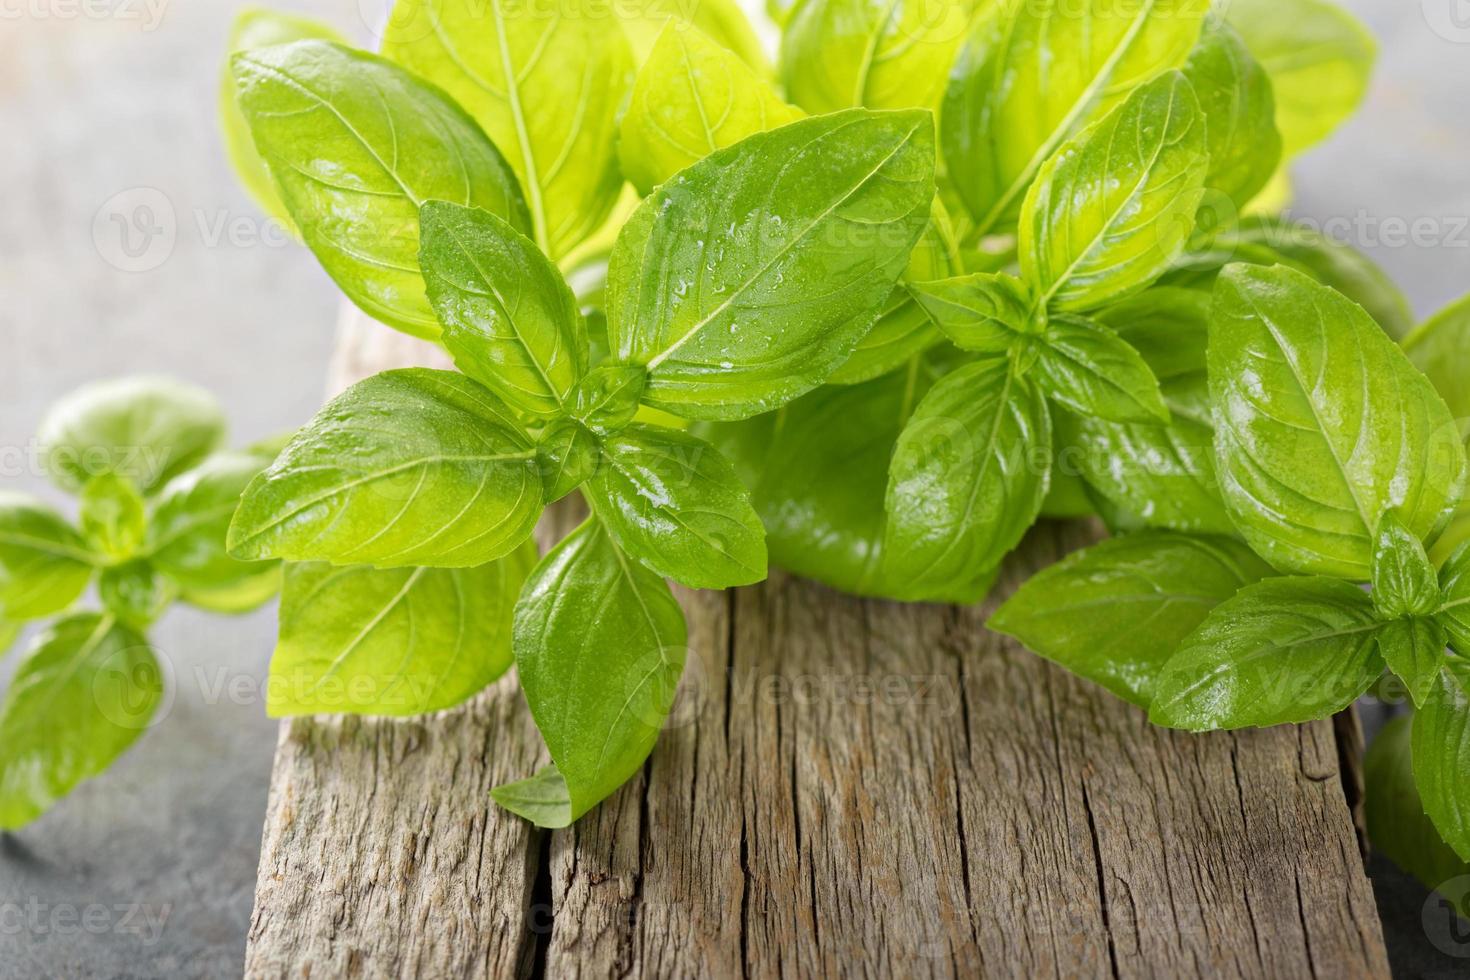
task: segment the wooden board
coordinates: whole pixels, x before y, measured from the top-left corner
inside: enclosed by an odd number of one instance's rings
[[[1199,738],[1152,728],[1142,713],[982,628],[994,601],[974,610],[861,601],[777,572],[766,584],[725,594],[681,592],[690,623],[690,665],[671,724],[640,777],[569,831],[542,833],[491,805],[491,786],[531,774],[545,759],[524,704],[509,679],[461,710],[414,722],[304,718],[282,725],[245,966],[247,976],[663,976],[1388,977],[1388,966],[1355,826],[1357,732],[1354,719]],[[435,352],[356,318],[347,318],[338,381],[407,363],[435,363]],[[1083,525],[1041,525],[1006,569],[996,597],[1094,535]],[[565,532],[576,515],[560,511],[543,530],[549,538]]]

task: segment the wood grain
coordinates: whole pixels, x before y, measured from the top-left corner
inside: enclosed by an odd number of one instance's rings
[[[1352,720],[1201,737],[1153,729],[1142,713],[982,628],[989,611],[856,600],[777,572],[766,584],[726,594],[681,592],[690,623],[690,666],[669,727],[640,777],[573,828],[546,835],[493,807],[489,787],[532,773],[545,756],[511,680],[461,710],[415,722],[303,719],[282,726],[246,963],[247,976],[665,976],[1388,977],[1386,956],[1349,802],[1356,800]],[[402,363],[434,363],[431,350],[352,317],[344,328],[340,381]],[[1085,525],[1041,525],[1009,564],[996,597],[1095,534]],[[563,534],[575,515],[562,511],[544,534]]]

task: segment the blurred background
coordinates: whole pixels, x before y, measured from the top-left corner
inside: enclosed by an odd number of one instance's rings
[[[0,220],[0,487],[33,492],[71,508],[28,463],[27,448],[48,405],[83,382],[134,372],[164,373],[198,383],[220,397],[237,445],[296,427],[319,407],[333,343],[338,294],[311,257],[259,214],[234,182],[217,133],[217,93],[228,27],[241,5],[223,0],[0,0],[0,180],[6,203]],[[156,727],[115,767],[19,834],[0,834],[0,977],[239,976],[243,957],[277,724],[266,720],[260,693],[275,630],[275,609],[232,621],[179,608],[157,626],[153,638],[172,670],[173,696]],[[1294,216],[1312,220],[1370,254],[1401,283],[1421,317],[1470,290],[1470,7],[1462,0],[1343,0],[1379,37],[1382,57],[1364,112],[1297,166]],[[1435,959],[1418,926],[1424,892],[1377,863],[1373,869],[1397,974],[1449,977],[1456,962]],[[362,45],[370,45],[388,0],[283,0],[273,5],[325,20]],[[99,905],[110,911],[89,925],[58,910]],[[0,664],[1,689],[15,664]]]

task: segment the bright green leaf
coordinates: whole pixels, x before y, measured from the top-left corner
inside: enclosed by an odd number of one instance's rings
[[[1470,657],[1470,543],[1458,548],[1446,561],[1440,571],[1440,589],[1443,601],[1435,613],[1436,620],[1446,629],[1451,644],[1461,656]]]
[[[82,594],[92,576],[94,558],[82,537],[57,513],[37,499],[9,491],[0,491],[0,613],[9,621],[23,621],[42,617],[65,610]]]
[[[515,611],[514,650],[520,682],[535,721],[567,786],[571,819],[576,819],[612,793],[643,766],[671,708],[686,656],[687,629],[681,608],[663,579],[622,553],[600,523],[589,520],[553,550],[531,574]]]
[[[513,612],[520,589],[537,558],[534,544],[528,541],[504,558],[473,568],[448,569],[412,568],[377,570],[361,566],[339,568],[319,562],[287,566],[280,613],[280,634],[269,672],[267,710],[272,717],[315,714],[356,714],[404,717],[455,707],[503,676],[512,664],[511,635]]]
[[[607,433],[620,430],[633,420],[640,407],[640,400],[647,384],[647,371],[638,365],[605,364],[592,371],[578,386],[572,395],[570,413],[594,432]]]
[[[1269,78],[1234,29],[1221,19],[1210,18],[1183,71],[1194,90],[1207,121],[1207,139],[1210,162],[1206,185],[1213,191],[1225,195],[1234,214],[1245,208],[1270,180],[1282,158],[1282,141],[1275,124],[1275,103]]]
[[[1164,273],[1188,241],[1202,197],[1209,164],[1205,117],[1187,80],[1175,71],[1139,88],[1101,121],[1064,144],[1041,169],[1024,202],[1020,219],[1019,248],[1022,276],[1041,297],[1041,304],[1054,309],[1086,311],[1143,289]]]
[[[1213,610],[1167,662],[1157,680],[1149,718],[1158,725],[1194,731],[1263,727],[1323,719],[1353,703],[1379,676],[1384,667],[1375,639],[1379,628],[1369,596],[1351,583],[1329,578],[1289,577],[1269,579],[1247,587]]]
[[[1389,667],[1405,684],[1414,703],[1422,706],[1432,695],[1441,667],[1445,663],[1447,636],[1443,628],[1431,618],[1414,617],[1393,620],[1384,624],[1378,635],[1379,652]]]
[[[307,244],[339,287],[369,315],[404,332],[434,340],[441,330],[427,299],[419,264],[419,207],[428,200],[452,201],[494,212],[521,230],[531,226],[515,177],[501,154],[463,110],[437,89],[382,58],[327,42],[305,41],[237,54],[232,59],[239,103],[260,152],[276,180],[281,197]]]
[[[1436,570],[1427,557],[1422,541],[1405,526],[1396,511],[1388,510],[1379,520],[1374,533],[1371,567],[1371,581],[1375,606],[1383,617],[1389,619],[1430,614],[1440,606],[1441,596]]]
[[[1280,570],[1367,580],[1375,528],[1385,510],[1397,507],[1405,527],[1422,540],[1442,529],[1464,488],[1466,459],[1453,419],[1434,389],[1362,309],[1339,294],[1290,269],[1232,265],[1220,274],[1210,328],[1209,367],[1211,399],[1217,424],[1218,471],[1223,495],[1234,522],[1253,548]]]
[[[972,237],[1008,231],[1018,217],[1022,200],[1042,165],[1064,141],[1126,99],[1133,89],[1161,72],[1183,66],[1200,33],[1210,0],[999,0],[978,23],[952,72],[941,116],[944,157],[959,194],[977,226]]]
[[[0,708],[0,830],[15,830],[33,821],[84,780],[105,771],[150,725],[163,696],[163,675],[155,655],[143,637],[99,614],[83,613],[59,620],[37,637],[20,664]]]
[[[1131,703],[1147,709],[1152,699],[1155,681],[1166,661],[1211,611],[1242,588],[1274,573],[1244,545],[1227,538],[1146,531],[1112,539],[1071,555],[1032,577],[990,618],[989,628],[1016,638],[1039,655],[1097,683]]]
[[[632,47],[635,60],[640,66],[648,61],[659,37],[669,23],[690,25],[706,36],[737,55],[750,67],[764,77],[772,75],[772,68],[761,41],[738,0],[644,0],[637,4],[615,5],[620,24]]]
[[[934,158],[932,123],[926,113],[849,111],[786,125],[717,152],[666,183],[638,209],[618,239],[609,268],[608,322],[614,358],[649,368],[646,404],[689,418],[740,418],[770,410],[821,383],[854,350],[890,293],[931,216]]]
[[[274,464],[250,483],[229,532],[229,552],[239,559],[277,559],[388,566],[475,567],[509,554],[529,536],[544,507],[534,445],[507,408],[492,393],[459,374],[425,369],[409,369],[383,373],[357,384],[326,406],[294,439]]]
[[[83,489],[80,498],[80,524],[84,537],[95,552],[113,561],[130,557],[142,546],[147,529],[147,514],[143,498],[130,479],[109,471],[92,478]]]
[[[1082,318],[1054,317],[1036,343],[1038,355],[1035,368],[1038,385],[1046,395],[1069,409],[1107,421],[1120,422],[1168,422],[1169,412],[1162,400],[1158,380],[1140,354],[1114,332]]]
[[[969,581],[999,564],[1036,518],[1047,489],[1051,452],[1050,418],[1043,395],[1026,378],[1018,377],[1004,360],[989,360],[963,367],[940,380],[920,402],[894,449],[886,501],[889,518],[884,545],[892,574],[908,578],[914,588]]]
[[[549,764],[530,778],[493,788],[490,795],[499,806],[528,820],[538,827],[549,829],[560,829],[570,826],[573,821],[571,798],[566,782],[554,764]]]
[[[553,416],[561,412],[568,391],[588,370],[588,347],[584,324],[576,300],[559,272],[534,244],[499,217],[486,211],[444,202],[428,202],[421,210],[421,263],[428,296],[444,328],[442,339],[460,369],[519,409],[536,416]]]
[[[201,388],[163,377],[135,376],[87,384],[55,403],[42,422],[38,436],[52,480],[64,489],[77,493],[94,477],[113,472],[128,478],[146,495],[174,476],[198,463],[214,449],[225,433],[225,420],[214,398]]]
[[[1413,771],[1425,810],[1441,836],[1463,860],[1470,861],[1470,779],[1465,778],[1470,769],[1470,694],[1465,688],[1465,673],[1442,668],[1430,696],[1414,715],[1412,735]]]
[[[158,574],[157,570],[145,559],[136,559],[125,563],[104,568],[98,576],[98,596],[104,608],[127,626],[142,631],[157,621],[178,594],[176,586]]]
[[[979,273],[936,282],[911,284],[909,288],[918,304],[953,343],[962,349],[984,354],[1004,354],[1015,343],[1018,334],[1030,330],[1036,301],[1023,281],[1004,273]]]
[[[486,0],[478,4],[457,0],[400,0],[394,6],[383,42],[383,54],[442,88],[479,124],[515,170],[531,214],[531,236],[542,251],[556,261],[599,229],[612,210],[622,184],[615,157],[616,116],[632,81],[633,63],[627,40],[607,9],[588,0],[568,0],[550,5],[531,0]]]
[[[168,483],[161,493],[149,527],[148,558],[157,569],[186,591],[213,592],[271,573],[271,562],[243,562],[230,556],[225,548],[229,527],[247,484],[267,466],[263,457],[243,453],[221,453]]]
[[[1425,373],[1457,419],[1470,419],[1470,385],[1465,384],[1465,365],[1470,362],[1470,296],[1466,296],[1442,310],[1409,334],[1401,343],[1412,362]]]
[[[280,591],[284,568],[280,562],[265,563],[262,571],[224,586],[182,590],[179,597],[182,601],[201,609],[226,615],[237,615],[252,611],[269,602]]]
[[[601,441],[601,463],[585,489],[591,506],[622,551],[658,573],[692,588],[718,589],[761,582],[767,575],[767,556],[762,523],[732,465],[714,447],[690,435],[654,426],[634,425]]]
[[[601,453],[594,435],[584,425],[573,419],[560,419],[551,423],[542,434],[537,446],[537,458],[542,480],[544,500],[549,504],[562,498],[584,484],[597,471]]]

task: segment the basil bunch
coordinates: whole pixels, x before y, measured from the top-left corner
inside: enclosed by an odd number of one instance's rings
[[[240,561],[225,553],[225,535],[244,487],[270,460],[274,448],[261,446],[238,452],[217,452],[226,427],[216,402],[205,391],[163,378],[135,377],[85,386],[53,406],[39,432],[40,460],[57,486],[80,497],[77,527],[38,499],[15,492],[0,492],[0,655],[13,644],[25,623],[57,616],[27,649],[0,707],[0,830],[19,828],[35,819],[83,780],[104,771],[150,726],[163,696],[164,675],[145,632],[175,600],[218,613],[244,613],[269,601],[280,587],[280,563]],[[102,611],[74,609],[84,592],[94,583]]]
[[[1358,23],[1324,0],[1211,3],[1206,0],[1015,0],[887,6],[849,0],[772,1],[783,42],[774,70],[730,0],[611,12],[602,5],[400,0],[378,56],[344,48],[321,26],[253,14],[236,35],[225,122],[233,154],[263,205],[286,215],[347,296],[381,322],[444,345],[461,371],[396,370],[365,381],[330,404],[249,487],[230,533],[236,557],[288,560],[270,711],[411,714],[457,705],[515,665],[554,765],[494,796],[542,826],[566,826],[641,767],[668,712],[684,661],[685,623],[666,580],[704,589],[758,582],[770,561],[851,592],[914,601],[978,602],[1005,556],[1039,517],[1099,514],[1119,536],[1041,573],[996,614],[994,625],[1173,725],[1196,730],[1314,719],[1346,706],[1387,668],[1404,679],[1419,706],[1415,761],[1425,805],[1446,839],[1465,849],[1466,677],[1455,647],[1468,558],[1445,550],[1470,532],[1461,514],[1466,455],[1449,409],[1415,364],[1461,399],[1451,380],[1466,318],[1453,311],[1415,332],[1403,295],[1354,251],[1272,215],[1289,197],[1288,163],[1351,115],[1365,92],[1374,46]],[[592,518],[538,562],[529,537],[545,505],[576,490],[589,501]]]

